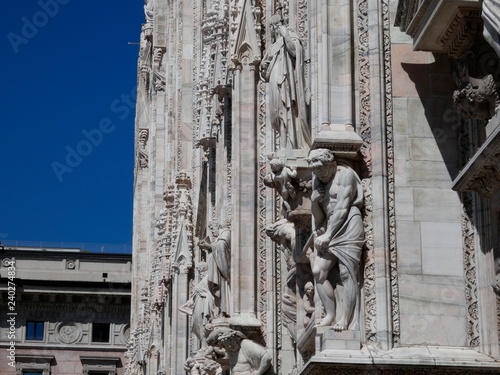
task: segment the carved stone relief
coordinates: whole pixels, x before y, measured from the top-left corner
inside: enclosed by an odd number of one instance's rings
[[[139,133],[137,138],[138,140],[138,159],[139,157],[138,163],[141,168],[146,168],[148,167],[149,159],[148,153],[146,148],[149,137],[149,131],[150,130],[142,128],[144,129],[139,129]]]
[[[82,328],[80,323],[70,322],[62,323],[56,328],[56,334],[60,342],[67,344],[71,344],[76,342],[80,340],[82,336]]]
[[[165,67],[164,63],[165,55],[164,57],[166,51],[165,47],[155,47],[153,55],[153,77],[154,87],[155,91],[164,91],[165,89],[166,82]]]
[[[476,78],[469,76],[466,57],[459,62],[459,67],[457,77],[457,83],[458,87],[453,94],[453,101],[456,106],[459,113],[466,118],[488,121],[495,113],[495,109],[500,103],[500,99],[496,88],[496,84],[493,76],[489,74],[481,78]]]
[[[213,1],[201,23],[202,45],[202,58],[196,84],[197,107],[195,111],[195,121],[198,125],[197,143],[205,147],[213,147],[224,121],[224,98],[229,92],[228,88],[231,83],[231,78],[228,74],[229,60],[228,34],[229,22],[229,8],[227,0]]]
[[[14,265],[15,263],[15,258],[3,258],[2,261],[2,266],[5,267],[11,267],[13,263]]]

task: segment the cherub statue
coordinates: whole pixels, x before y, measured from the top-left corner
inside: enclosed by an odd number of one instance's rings
[[[264,184],[269,187],[276,189],[283,199],[283,216],[287,217],[291,210],[291,206],[289,200],[295,198],[296,194],[294,187],[291,180],[297,177],[297,171],[289,168],[285,166],[283,161],[277,158],[270,159],[271,172],[264,177]]]

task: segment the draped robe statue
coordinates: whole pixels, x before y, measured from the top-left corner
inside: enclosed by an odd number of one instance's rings
[[[218,228],[212,228],[213,235],[217,238],[210,244],[207,240],[200,241],[199,245],[201,249],[207,251],[207,264],[208,268],[207,275],[207,282],[209,290],[213,297],[214,301],[214,306],[213,317],[229,317],[230,309],[230,280],[231,258],[230,246],[231,244],[231,232],[226,228],[219,232]]]
[[[500,2],[497,0],[484,0],[482,7],[482,16],[484,23],[483,35],[486,40],[493,48],[500,58]]]
[[[268,106],[270,113],[270,119],[272,127],[280,134],[281,142],[281,148],[302,149],[309,149],[311,142],[310,128],[308,122],[307,116],[303,70],[304,61],[302,44],[297,34],[285,26],[279,16],[275,15],[271,17],[270,26],[275,36],[275,41],[267,50],[261,64],[260,69],[261,76],[264,81],[269,83],[269,95]]]

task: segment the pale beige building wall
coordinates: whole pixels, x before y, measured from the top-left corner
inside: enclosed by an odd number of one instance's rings
[[[391,37],[394,119],[394,137],[395,201],[399,285],[400,289],[401,345],[426,345],[467,346],[467,330],[462,231],[462,204],[459,193],[451,189],[452,182],[459,170],[458,137],[458,118],[453,107],[451,95],[454,89],[451,60],[444,54],[414,51],[411,38],[393,26]]]

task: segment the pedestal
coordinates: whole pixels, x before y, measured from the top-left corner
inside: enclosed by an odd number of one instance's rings
[[[342,331],[340,332],[334,331],[332,327],[318,327],[316,330],[316,349],[317,353],[327,350],[331,349],[336,350],[361,350],[361,336],[359,331]]]

